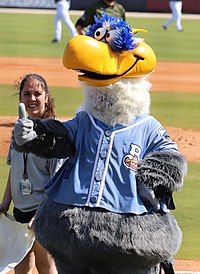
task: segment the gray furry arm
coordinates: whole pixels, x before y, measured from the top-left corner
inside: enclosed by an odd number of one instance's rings
[[[34,139],[28,142],[21,146],[18,146],[14,139],[13,142],[13,146],[18,152],[32,153],[38,156],[45,158],[66,158],[70,156],[75,154],[75,147],[67,129],[60,121],[52,119],[32,119],[34,126],[33,128],[37,135]]]
[[[185,158],[180,154],[175,152],[169,151],[157,151],[159,152],[154,152],[148,155],[143,159],[141,161],[138,165],[136,178],[138,183],[142,182],[148,187],[154,190],[156,197],[160,198],[165,201],[168,206],[168,208],[173,209],[173,204],[172,193],[179,190],[183,185],[183,180],[187,170],[187,166]]]

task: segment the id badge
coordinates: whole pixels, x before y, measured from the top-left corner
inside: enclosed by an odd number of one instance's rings
[[[29,179],[22,179],[20,183],[20,189],[23,195],[27,195],[31,194],[31,181],[30,183]]]

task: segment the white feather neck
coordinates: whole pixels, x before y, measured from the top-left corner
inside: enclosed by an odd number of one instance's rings
[[[81,83],[84,88],[85,99],[83,108],[92,115],[96,118],[109,125],[115,126],[116,124],[129,125],[133,119],[142,114],[149,113],[150,109],[150,96],[149,92],[151,85],[146,78],[142,77],[138,78],[121,79],[116,83],[106,86],[101,87],[88,85],[87,83]]]

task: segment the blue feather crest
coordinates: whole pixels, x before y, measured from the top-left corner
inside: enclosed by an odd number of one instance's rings
[[[132,50],[136,47],[138,46],[138,42],[136,40],[135,35],[132,34],[132,30],[130,26],[124,21],[120,18],[112,16],[108,16],[107,14],[103,13],[101,19],[99,19],[95,16],[94,18],[95,22],[95,24],[89,26],[86,35],[95,38],[95,39],[103,42],[108,43],[114,52],[119,52],[123,51]]]

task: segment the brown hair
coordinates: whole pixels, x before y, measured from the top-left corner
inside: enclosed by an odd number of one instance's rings
[[[21,93],[23,89],[26,82],[32,80],[36,80],[40,81],[46,94],[48,97],[47,103],[45,105],[45,110],[41,118],[43,119],[46,118],[56,118],[56,110],[55,106],[54,99],[51,95],[48,88],[46,81],[41,75],[35,74],[28,74],[14,82],[14,87],[19,90],[19,100],[21,97]]]

